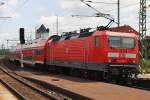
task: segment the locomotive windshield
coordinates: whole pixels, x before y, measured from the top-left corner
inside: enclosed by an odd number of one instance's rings
[[[110,36],[109,39],[109,47],[123,48],[135,48],[135,39],[134,38],[124,37]]]

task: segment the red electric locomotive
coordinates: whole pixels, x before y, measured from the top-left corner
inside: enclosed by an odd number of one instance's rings
[[[83,76],[87,76],[87,75],[99,77],[102,76],[102,78],[106,78],[114,76],[117,77],[131,77],[135,76],[139,73],[140,69],[138,65],[139,61],[138,60],[138,37],[137,32],[132,29],[131,27],[127,26],[123,26],[123,27],[107,29],[105,30],[98,28],[94,31],[90,32],[90,28],[86,29],[80,30],[80,33],[72,32],[65,33],[64,35],[60,36],[56,35],[52,36],[45,40],[40,40],[29,43],[22,45],[23,61],[25,63],[31,64],[33,65],[37,64],[41,64],[49,67],[50,70],[56,70],[54,71],[60,70],[63,72],[67,71],[66,70],[70,72],[75,72],[73,71],[80,72],[77,74],[82,74]],[[11,53],[16,56],[11,56],[11,60],[12,59],[20,61],[21,59],[21,46],[18,46],[15,52]]]

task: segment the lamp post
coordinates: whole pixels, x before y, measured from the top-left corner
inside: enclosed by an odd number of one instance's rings
[[[58,35],[58,30],[59,32],[58,26],[59,28],[58,23],[59,25],[58,19],[59,21],[58,17],[59,18],[57,14],[56,16],[56,31],[57,33],[56,34]]]
[[[118,6],[118,11],[117,9],[118,13],[118,28],[120,25],[120,0],[118,0],[117,6],[118,4],[117,8]]]

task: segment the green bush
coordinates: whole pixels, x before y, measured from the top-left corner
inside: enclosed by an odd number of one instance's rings
[[[7,54],[9,50],[7,49],[0,49],[0,59],[4,58]]]
[[[144,60],[143,65],[142,67],[142,60],[140,60],[140,64],[142,68],[142,69],[144,72],[145,73],[150,73],[150,60]]]

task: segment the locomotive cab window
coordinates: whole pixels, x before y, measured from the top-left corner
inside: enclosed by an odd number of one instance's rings
[[[135,39],[133,38],[122,38],[122,47],[127,48],[135,48]]]
[[[120,37],[114,36],[110,36],[108,41],[109,45],[109,47],[118,48],[135,48],[136,45],[135,40],[134,38],[130,37]]]
[[[95,41],[95,47],[99,47],[100,45],[100,37],[98,36],[96,36],[95,39],[94,43]]]
[[[109,43],[109,47],[121,47],[121,38],[116,36],[110,36],[108,41]]]

